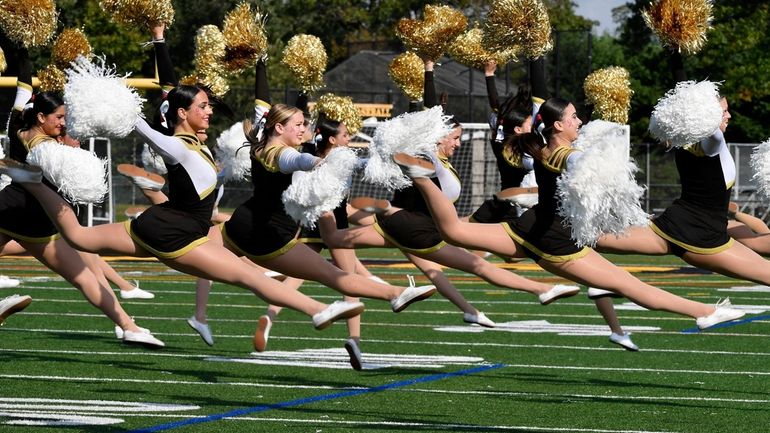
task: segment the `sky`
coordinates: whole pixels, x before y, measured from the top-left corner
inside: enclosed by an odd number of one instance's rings
[[[598,27],[594,27],[594,31],[598,34],[602,34],[605,30],[612,34],[615,32],[615,26],[612,20],[612,9],[627,2],[627,0],[573,0],[577,6],[575,10],[577,14],[593,20],[597,20],[601,23]]]

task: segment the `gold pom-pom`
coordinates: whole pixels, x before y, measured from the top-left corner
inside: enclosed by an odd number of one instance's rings
[[[143,26],[149,28],[156,23],[163,23],[168,27],[172,25],[174,20],[174,9],[171,0],[101,0],[99,3],[102,9],[111,15],[115,22],[128,26]]]
[[[467,27],[467,18],[459,11],[448,6],[440,6],[426,5],[424,9],[424,20],[402,19],[397,24],[396,33],[408,48],[414,50],[420,55],[435,61],[443,55],[447,48]]]
[[[225,55],[225,43],[223,35],[217,27],[213,25],[205,25],[198,29],[195,39],[195,51],[194,58],[196,82],[199,82],[209,86],[216,95],[221,97],[229,91],[229,86],[225,77],[223,76],[224,68],[223,60]]]
[[[66,76],[64,72],[56,66],[52,64],[50,64],[43,69],[38,71],[37,75],[40,81],[40,91],[47,92],[55,92],[60,93],[64,91],[64,87],[66,83]]]
[[[69,67],[71,62],[81,55],[87,58],[92,57],[92,49],[84,33],[80,29],[70,28],[64,30],[58,35],[53,44],[51,55],[51,62],[60,69],[65,69]]]
[[[594,110],[598,117],[604,120],[624,124],[628,123],[628,114],[630,107],[631,98],[633,91],[630,87],[629,73],[625,68],[619,67],[610,67],[597,70],[587,76],[584,82],[584,91],[588,102],[594,105]]]
[[[282,63],[287,66],[305,93],[309,93],[314,92],[323,87],[323,75],[326,69],[327,63],[327,55],[323,44],[319,38],[315,36],[304,34],[292,36],[283,52]]]
[[[695,54],[702,49],[706,42],[706,33],[710,27],[710,23],[712,19],[712,4],[710,0],[657,0],[652,3],[648,9],[641,11],[646,23],[660,39],[662,44],[687,55]]]
[[[8,38],[28,48],[47,44],[55,32],[57,24],[57,13],[53,0],[0,0],[0,26]]]
[[[414,52],[407,52],[399,55],[393,59],[389,65],[389,74],[391,78],[411,100],[420,100],[423,98],[424,86],[424,63]]]
[[[228,69],[234,72],[238,72],[255,63],[259,58],[266,59],[268,46],[268,42],[265,27],[265,16],[258,9],[254,13],[248,3],[242,2],[233,10],[226,15],[223,24],[223,34],[226,45],[224,62]]]
[[[329,119],[339,122],[344,123],[350,135],[354,135],[362,128],[362,119],[359,111],[353,102],[352,98],[339,96],[329,93],[320,97],[311,112],[314,121],[318,120],[320,114],[322,113]]]
[[[491,6],[484,29],[483,42],[484,46],[491,51],[504,51],[518,46],[522,54],[531,59],[535,59],[543,56],[552,49],[551,27],[547,9],[541,0],[494,0]]]
[[[482,44],[483,31],[479,28],[475,27],[460,35],[449,47],[449,54],[457,61],[467,66],[483,69],[485,64],[492,59],[497,65],[504,65],[512,61],[516,61],[516,56],[517,52],[516,48],[510,48],[504,51],[489,51],[484,48]]]
[[[4,52],[3,51],[1,47],[0,49],[0,75],[6,71],[7,67],[7,63]]]

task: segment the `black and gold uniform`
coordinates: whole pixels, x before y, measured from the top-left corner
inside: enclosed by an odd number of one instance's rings
[[[513,187],[519,187],[523,179],[532,169],[532,161],[531,157],[522,158],[521,156],[513,154],[510,149],[503,146],[503,142],[493,139],[491,142],[491,148],[496,159],[497,165],[501,178],[501,190]],[[518,216],[518,207],[508,200],[501,200],[495,196],[485,201],[470,217],[470,222],[485,223],[495,223],[511,219]]]
[[[211,218],[216,198],[217,172],[214,160],[209,149],[195,135],[183,133],[167,136],[154,130],[144,121],[140,119],[135,131],[144,138],[156,152],[161,155],[168,169],[168,202],[149,207],[138,218],[126,222],[126,228],[133,240],[157,257],[170,259],[182,256],[193,248],[208,241],[207,233],[212,224]]]
[[[60,237],[58,230],[45,212],[36,198],[19,184],[13,182],[0,191],[0,232],[15,240],[20,241],[38,243],[47,243]],[[43,134],[35,136],[27,142],[23,141],[20,135],[21,118],[24,101],[29,100],[32,95],[32,86],[24,81],[20,73],[17,89],[16,103],[10,116],[8,135],[10,139],[9,152],[9,157],[19,162],[25,163],[28,152],[34,147],[41,143],[48,141],[56,141],[51,137]],[[44,178],[43,183],[53,189],[57,189]]]
[[[682,188],[681,196],[659,216],[653,219],[650,226],[653,231],[670,243],[673,253],[679,256],[688,251],[700,254],[714,254],[725,250],[731,246],[733,241],[727,233],[727,212],[731,190],[735,180],[735,165],[721,132],[716,132],[716,140],[721,141],[714,152],[703,151],[706,141],[675,150],[675,160]]]
[[[327,248],[321,237],[320,231],[318,225],[315,228],[311,229],[305,227],[301,227],[298,241],[306,244],[320,247],[320,249]],[[343,230],[349,228],[349,225],[347,215],[347,200],[344,198],[339,206],[333,210],[333,212],[336,222],[336,226],[338,230]]]
[[[534,161],[535,175],[539,186],[538,195],[539,202],[535,206],[523,213],[520,217],[501,223],[512,239],[524,247],[526,255],[536,261],[541,259],[552,262],[564,262],[581,257],[588,253],[589,249],[585,247],[578,247],[573,239],[567,221],[558,215],[557,179],[566,168],[568,160],[578,150],[567,147],[559,147],[544,161]]]
[[[437,251],[446,245],[431,215],[428,207],[422,195],[416,187],[413,185],[395,192],[391,205],[395,208],[401,209],[385,216],[376,216],[375,230],[400,249],[409,252],[425,254]],[[458,173],[447,159],[431,155],[436,171],[436,177],[431,179],[442,191],[450,201],[455,202],[460,196],[460,181]]]
[[[297,150],[279,143],[269,144],[251,156],[251,178],[253,186],[253,196],[235,210],[231,218],[223,226],[223,234],[226,241],[240,253],[255,261],[266,261],[277,257],[291,249],[297,242],[299,226],[286,212],[281,198],[282,194],[289,186],[292,180],[291,170],[285,173],[280,170],[279,159],[284,152],[300,153]]]

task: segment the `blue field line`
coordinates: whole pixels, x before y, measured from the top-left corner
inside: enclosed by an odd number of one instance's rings
[[[464,376],[505,367],[505,364],[491,364],[449,373],[443,373],[420,377],[373,387],[303,398],[289,401],[233,410],[228,412],[201,417],[192,418],[176,422],[128,431],[127,433],[147,433],[168,430],[195,424],[205,423],[238,416],[303,405],[305,404],[336,399],[400,388],[416,384],[436,381],[448,378]]]
[[[770,315],[763,315],[759,316],[755,316],[750,318],[739,320],[722,323],[708,328],[703,330],[696,327],[685,329],[680,332],[684,333],[695,333],[704,332],[710,330],[731,327],[741,325],[743,324],[761,320],[770,319]]]

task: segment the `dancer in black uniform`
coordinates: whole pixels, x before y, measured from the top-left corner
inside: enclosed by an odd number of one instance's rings
[[[459,221],[453,206],[429,178],[436,171],[429,162],[402,154],[397,155],[395,159],[407,171],[423,194],[443,236],[447,241],[463,247],[489,251],[502,256],[531,258],[548,271],[583,284],[616,292],[649,309],[668,311],[696,318],[696,323],[701,329],[742,317],[745,313],[723,305],[711,306],[685,299],[642,282],[626,271],[612,264],[590,248],[577,246],[570,236],[569,230],[557,212],[559,201],[556,191],[556,180],[563,170],[567,170],[582,153],[571,147],[571,143],[576,140],[581,123],[572,104],[559,98],[551,98],[541,106],[538,118],[533,128],[536,132],[513,136],[516,151],[532,155],[535,161],[534,167],[539,187],[539,203],[514,221],[497,224],[476,224]]]

